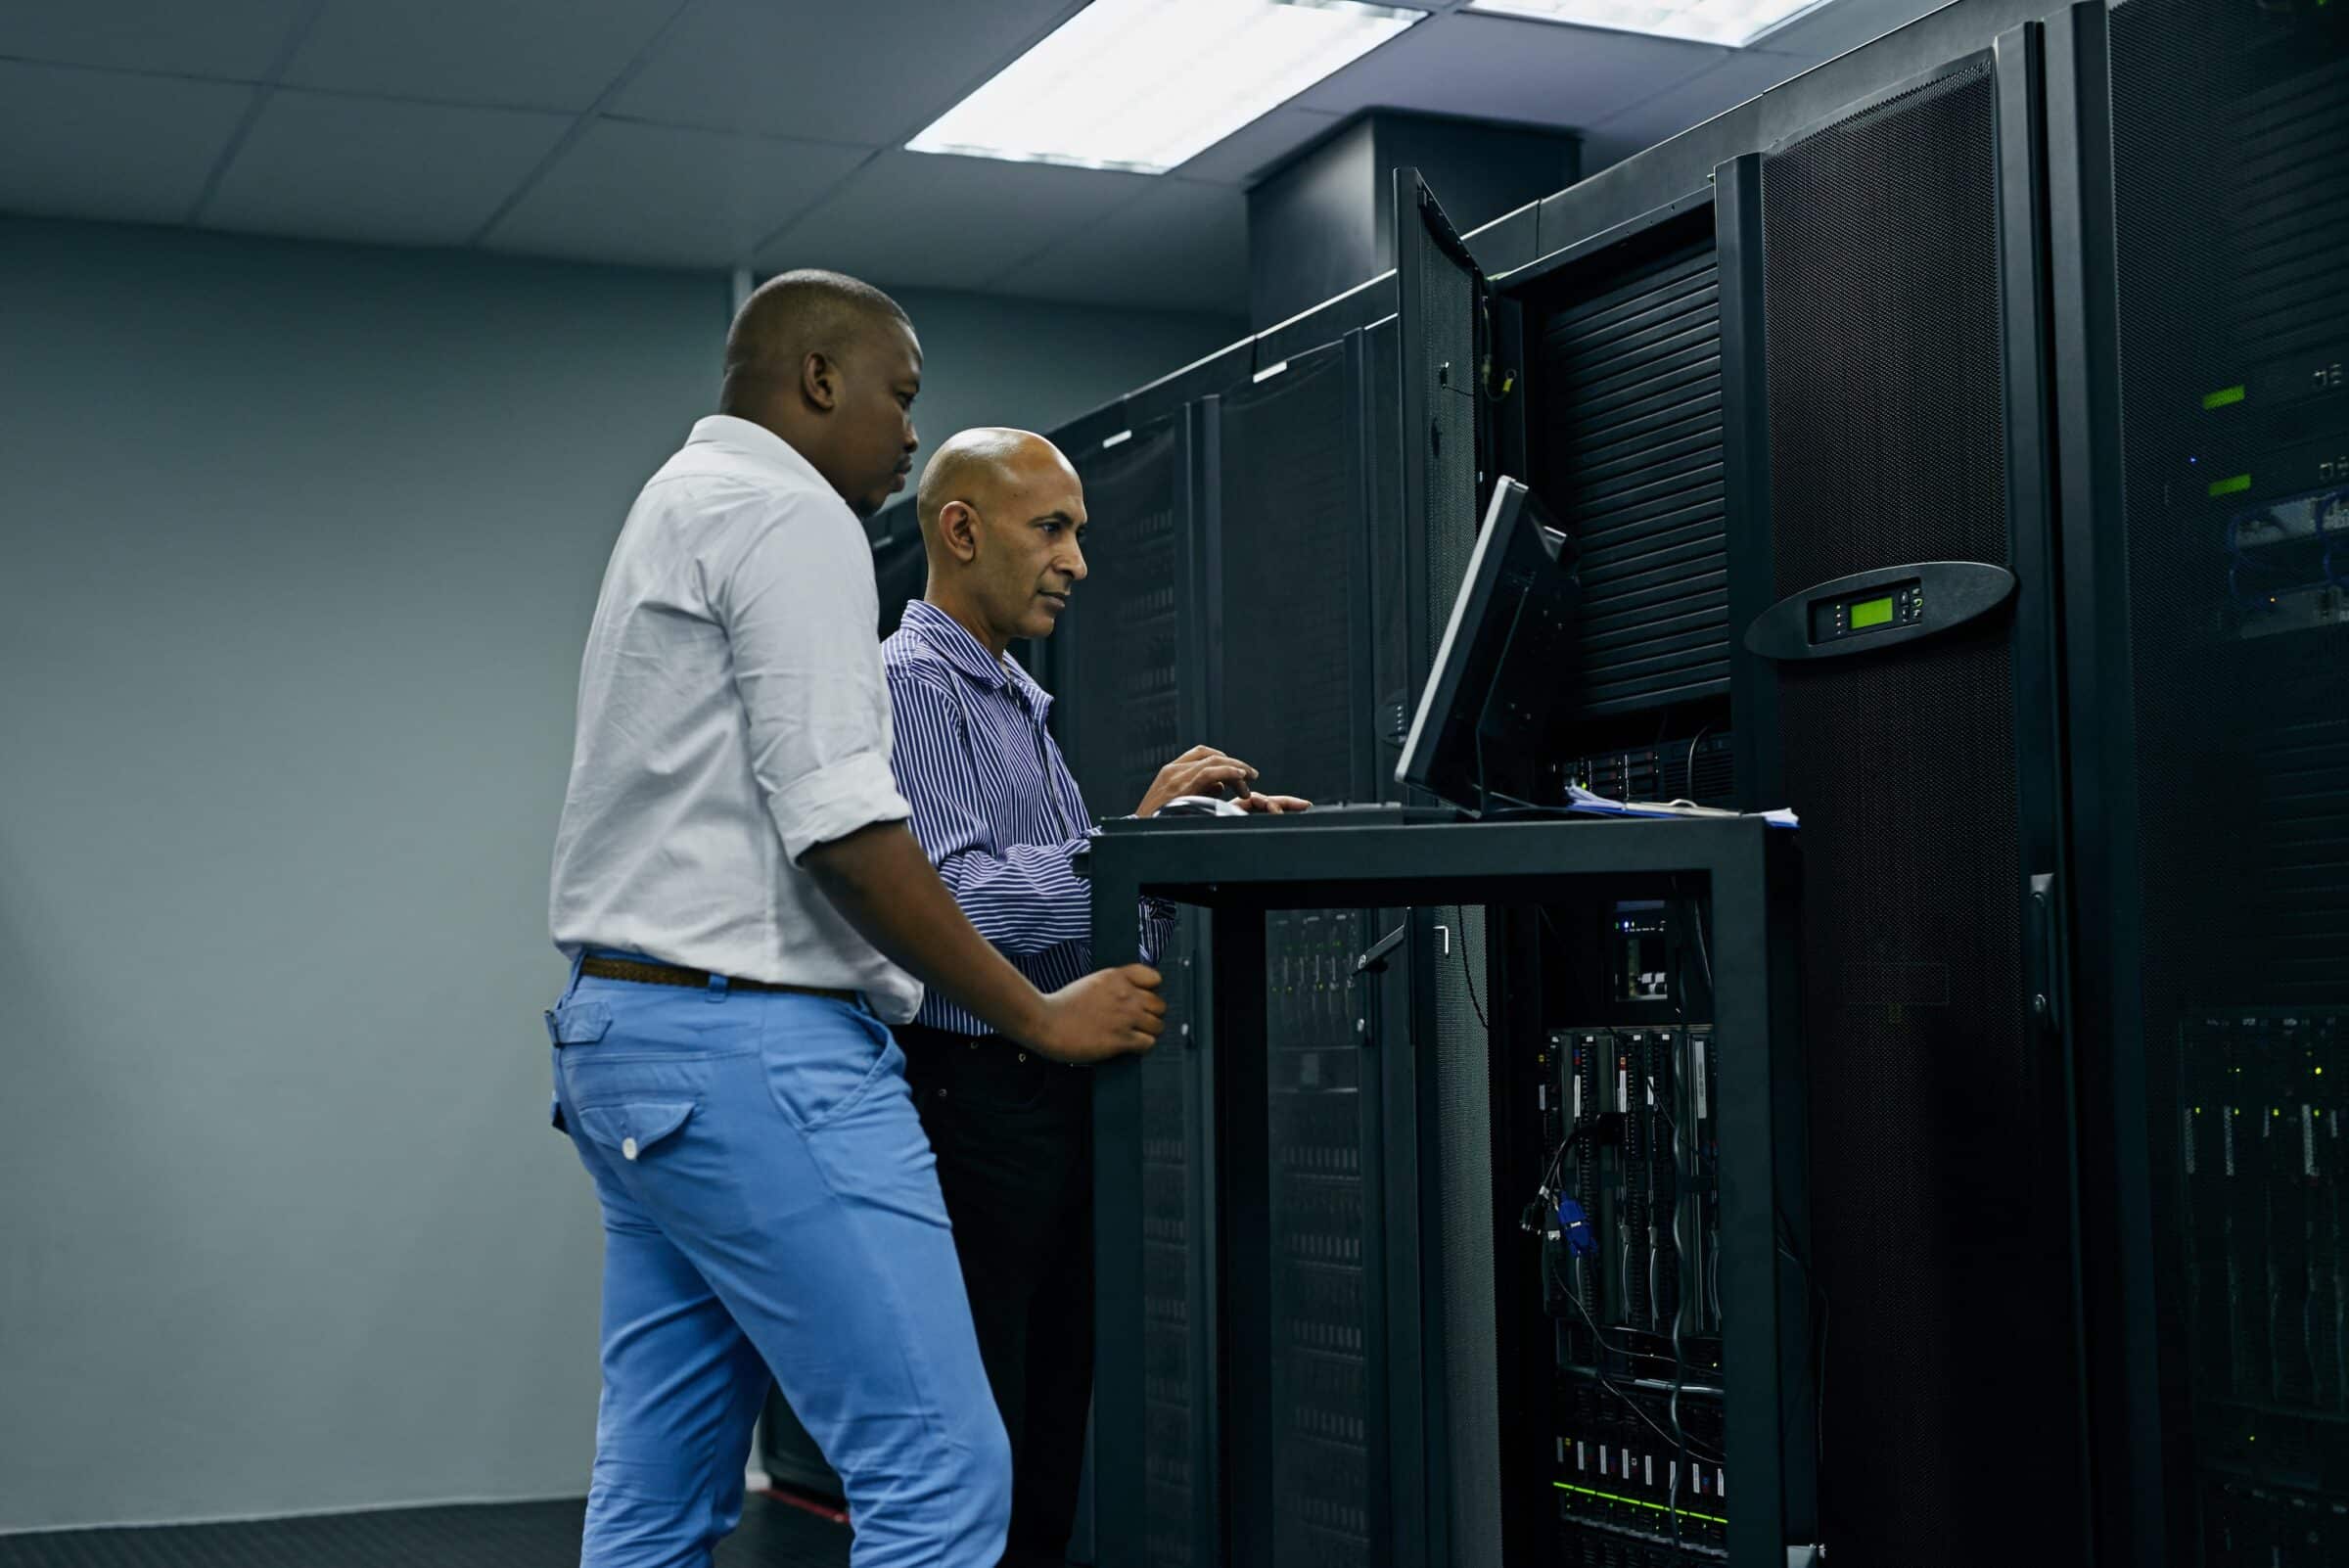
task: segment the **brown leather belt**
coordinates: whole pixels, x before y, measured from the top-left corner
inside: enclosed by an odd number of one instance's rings
[[[593,978],[701,990],[713,989],[711,973],[662,964],[589,956],[581,961],[581,974]],[[851,991],[753,980],[724,978],[722,989],[760,992],[780,992],[811,995],[856,1005],[860,1000],[858,993]]]

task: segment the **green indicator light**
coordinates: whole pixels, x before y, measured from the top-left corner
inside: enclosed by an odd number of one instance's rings
[[[2239,384],[2203,395],[2201,405],[2205,411],[2243,401],[2246,396],[2246,386]]]
[[[2210,497],[2215,498],[2245,491],[2251,487],[2252,478],[2246,473],[2209,484],[2208,492]]]
[[[1663,1505],[1562,1482],[1552,1482],[1556,1489],[1604,1500],[1651,1510],[1660,1513],[1678,1512],[1681,1517],[1726,1525],[1726,1518],[1685,1509],[1672,1509]]]

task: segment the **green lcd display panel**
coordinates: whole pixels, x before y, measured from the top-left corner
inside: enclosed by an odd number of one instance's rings
[[[1855,631],[1890,624],[1894,618],[1894,597],[1886,597],[1853,603],[1850,609],[1849,626]]]

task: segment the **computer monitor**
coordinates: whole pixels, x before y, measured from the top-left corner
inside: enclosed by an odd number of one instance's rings
[[[1395,777],[1465,809],[1482,812],[1495,805],[1532,805],[1541,750],[1568,694],[1572,632],[1581,592],[1574,543],[1526,485],[1505,476],[1499,478],[1407,737]]]

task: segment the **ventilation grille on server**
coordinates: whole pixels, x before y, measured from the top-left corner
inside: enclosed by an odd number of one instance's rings
[[[1363,945],[1361,917],[1352,910],[1270,911],[1266,920],[1266,1010],[1271,1259],[1274,1561],[1303,1568],[1357,1568],[1371,1561],[1372,1484],[1379,1428],[1369,1402],[1364,1257],[1365,1188],[1362,1166],[1363,1052],[1356,1034],[1355,955]]]
[[[1089,576],[1074,600],[1064,632],[1075,631],[1063,745],[1089,810],[1103,814],[1130,810],[1176,745],[1180,678],[1178,617],[1189,613],[1184,521],[1176,515],[1178,444],[1173,430],[1164,428],[1078,459],[1089,513],[1116,543],[1088,556]],[[1144,1414],[1144,1538],[1148,1568],[1200,1568],[1209,1555],[1197,1533],[1203,1479],[1196,1473],[1204,1417],[1197,1395],[1207,1370],[1200,1344],[1206,1326],[1192,1314],[1196,1142],[1200,1133],[1189,1081],[1194,1057],[1172,1047],[1144,1056],[1142,1188]],[[1161,961],[1170,1037],[1191,1021],[1189,977],[1201,917],[1186,912]]]
[[[1205,1324],[1192,1316],[1194,1163],[1200,1128],[1189,1095],[1192,1059],[1184,1050],[1171,1048],[1146,1054],[1141,1063],[1143,1125],[1142,1168],[1144,1420],[1144,1536],[1148,1568],[1199,1568],[1206,1559],[1198,1533],[1201,1478],[1195,1472],[1204,1431],[1197,1394],[1210,1371],[1203,1358]],[[1169,1038],[1193,1027],[1189,975],[1203,916],[1187,910],[1179,921],[1171,950],[1161,955]]]
[[[1361,915],[1348,910],[1271,911],[1265,926],[1270,1259],[1273,1560],[1306,1568],[1353,1568],[1371,1559],[1374,1414],[1369,1407],[1363,1255],[1362,1087],[1351,961],[1363,945]],[[1270,787],[1331,803],[1348,797],[1372,715],[1360,702],[1356,661],[1368,655],[1354,633],[1357,558],[1363,549],[1361,397],[1343,343],[1291,360],[1286,371],[1220,400],[1221,651],[1220,745],[1255,764]]]
[[[1143,798],[1159,768],[1178,751],[1180,617],[1188,613],[1186,532],[1175,513],[1178,446],[1174,430],[1163,428],[1078,460],[1089,516],[1102,520],[1102,537],[1116,542],[1088,553],[1088,576],[1073,600],[1065,629],[1076,631],[1067,684],[1071,688],[1070,724],[1062,738],[1087,806],[1096,815],[1128,812]]]
[[[1483,972],[1483,913],[1451,907],[1429,912],[1449,930],[1433,971],[1439,1202],[1434,1222],[1442,1265],[1445,1429],[1452,1479],[1451,1546],[1455,1563],[1499,1561],[1499,1391],[1496,1332],[1491,1088],[1488,1038],[1470,998],[1460,955]],[[1456,389],[1474,359],[1475,283],[1423,225],[1405,222],[1403,243],[1418,248],[1420,294],[1405,318],[1425,339],[1406,350],[1406,371],[1423,377],[1418,391],[1433,430],[1403,432],[1403,439],[1428,442],[1424,494],[1417,498],[1428,535],[1420,544],[1427,578],[1423,622],[1417,629],[1420,669],[1431,667],[1472,551],[1478,523],[1474,401]]]
[[[1804,824],[1805,1023],[1810,1065],[1813,1264],[1833,1323],[1825,1369],[1823,1514],[1837,1558],[1937,1568],[2063,1551],[2017,1545],[2018,1518],[1982,1505],[2025,1483],[2052,1518],[2071,1464],[2064,1266],[2060,1103],[2023,1007],[2019,806],[2010,625],[1995,617],[1939,636],[1862,655],[1777,666],[1786,790]],[[1775,594],[1792,595],[1855,573],[1931,559],[2009,563],[1995,87],[1986,62],[1962,68],[1814,133],[1766,158],[1763,180],[1770,489]]]
[[[2164,1422],[2183,1463],[2170,1482],[2199,1507],[2198,1541],[2172,1542],[2171,1557],[2226,1568],[2340,1560],[2339,1510],[2349,1502],[2349,1402],[2340,1352],[2349,1324],[2339,1264],[2349,1246],[2340,1078],[2349,1024],[2349,22],[2335,5],[2217,6],[2188,0],[2133,0],[2110,11],[2114,219],[2138,890],[2143,945],[2120,978],[2134,990],[2142,1036],[2112,1042],[2146,1062],[2158,1274],[2155,1327],[2190,1403]]]
[[[1358,711],[1353,689],[1353,561],[1363,547],[1358,393],[1343,346],[1333,345],[1261,384],[1225,395],[1220,403],[1220,529],[1222,648],[1219,734],[1206,740],[1257,766],[1267,788],[1332,805],[1349,797],[1359,740],[1372,718]]]
[[[1615,277],[1546,320],[1536,348],[1541,490],[1580,547],[1579,665],[1568,674],[1582,718],[1727,693],[1729,658],[1718,277],[1714,242],[1707,236]]]

